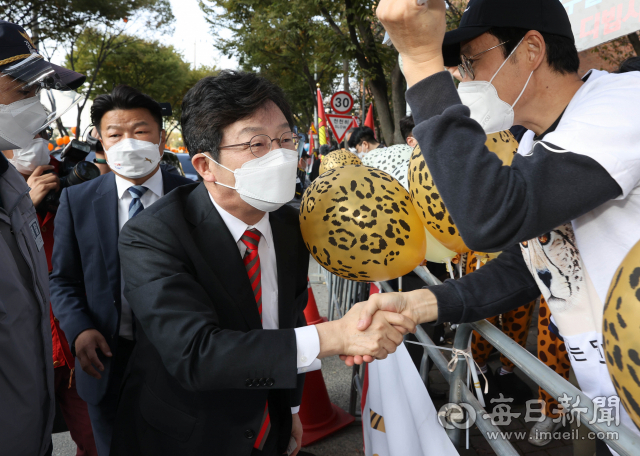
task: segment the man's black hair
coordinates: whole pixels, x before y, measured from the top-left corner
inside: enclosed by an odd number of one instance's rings
[[[415,126],[414,120],[412,114],[404,117],[400,120],[399,125],[401,132],[403,138],[405,142],[409,136],[412,136],[412,131]]]
[[[640,57],[630,57],[621,63],[619,69],[614,73],[624,73],[632,71],[640,71]]]
[[[210,152],[214,160],[219,160],[219,146],[222,140],[224,128],[238,121],[249,117],[271,101],[281,110],[292,130],[294,122],[290,106],[286,100],[283,90],[268,80],[253,73],[225,70],[216,75],[204,78],[197,82],[186,94],[182,102],[182,110],[181,123],[184,141],[191,157],[202,152]]]
[[[330,151],[330,146],[325,144],[325,145],[320,146],[319,150],[319,154],[322,155],[327,155],[331,150]]]
[[[568,74],[577,73],[580,65],[579,56],[574,41],[567,37],[541,32],[540,32],[545,42],[547,63],[552,70],[561,74]],[[529,30],[512,27],[493,27],[487,32],[499,39],[499,42],[507,42],[501,47],[504,57],[507,58]]]
[[[162,110],[158,102],[149,96],[132,87],[123,84],[115,87],[110,94],[103,94],[96,97],[91,107],[90,113],[93,125],[101,132],[101,120],[106,113],[115,110],[128,110],[142,108],[147,109],[157,123],[160,131],[163,129],[162,114]]]
[[[309,158],[309,154],[307,152],[303,152],[301,155],[301,158]]]
[[[380,143],[375,139],[375,135],[372,129],[366,126],[362,126],[364,127],[360,127],[359,131],[355,132],[352,136],[353,141],[355,145],[360,145],[364,141],[371,143]],[[354,138],[355,135],[355,140]]]
[[[351,135],[348,141],[347,142],[347,147],[350,148],[354,148],[356,144],[355,142],[354,142],[358,133],[361,129],[363,127],[356,127],[349,130],[351,131]]]

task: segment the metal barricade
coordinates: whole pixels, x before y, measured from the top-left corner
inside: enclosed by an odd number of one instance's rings
[[[580,422],[619,454],[632,456],[640,454],[640,437],[624,426],[607,426],[598,422],[596,409],[592,400],[583,393],[490,323],[485,320],[477,322],[461,324],[457,327],[454,343],[454,348],[467,351],[473,330],[477,331],[487,342],[504,355],[528,377],[544,389],[554,397],[560,397],[564,394],[580,400],[566,406],[569,414],[580,405]],[[505,439],[489,438],[489,435],[498,436],[502,432],[466,384],[468,366],[464,355],[458,355],[458,361],[453,372],[449,372],[448,361],[440,350],[420,326],[417,326],[416,338],[425,345],[419,371],[423,381],[427,386],[428,380],[427,362],[430,357],[449,385],[449,403],[458,405],[454,420],[451,415],[445,417],[447,424],[447,433],[456,447],[461,448],[464,444],[465,426],[461,424],[459,419],[463,412],[466,421],[469,414],[476,413],[473,421],[494,451],[501,456],[515,456],[519,454],[511,443]],[[325,278],[329,291],[329,319],[341,318],[356,302],[367,300],[366,284],[346,280],[333,275],[325,270]],[[357,396],[362,394],[362,372],[358,366],[354,366],[349,413],[356,415]],[[432,286],[442,283],[424,267],[420,266],[413,270],[427,285]],[[381,292],[393,292],[391,286],[385,282],[380,282]]]

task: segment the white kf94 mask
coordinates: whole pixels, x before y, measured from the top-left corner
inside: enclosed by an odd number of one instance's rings
[[[13,158],[7,160],[22,174],[30,174],[39,166],[48,165],[50,161],[50,152],[48,148],[48,140],[41,138],[34,138],[27,148],[13,150]]]
[[[507,130],[513,126],[514,122],[514,113],[513,108],[518,102],[525,90],[532,76],[532,71],[524,87],[515,102],[511,105],[501,100],[495,87],[492,82],[499,72],[522,42],[522,39],[502,64],[493,76],[490,81],[481,81],[461,82],[458,87],[458,92],[462,103],[470,108],[470,117],[478,122],[487,134],[495,133]]]
[[[159,148],[159,144],[154,144],[150,142],[130,138],[126,138],[115,144],[105,151],[108,164],[112,170],[125,177],[133,179],[140,178],[149,175],[157,166],[161,159]]]
[[[239,168],[232,171],[203,153],[202,155],[235,175],[235,188],[218,182],[214,183],[236,190],[244,201],[256,209],[266,212],[273,212],[294,198],[297,172],[298,155],[296,151],[282,148],[272,150],[263,156],[246,162]]]

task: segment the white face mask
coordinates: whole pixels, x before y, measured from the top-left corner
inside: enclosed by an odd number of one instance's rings
[[[493,76],[490,81],[481,81],[461,82],[458,88],[458,92],[461,99],[462,103],[470,108],[470,117],[478,122],[487,134],[489,134],[507,130],[513,126],[514,122],[514,113],[513,108],[518,102],[525,90],[532,76],[532,71],[524,87],[515,102],[511,105],[501,100],[495,87],[492,82],[499,72],[522,42],[521,40]]]
[[[354,147],[350,147],[348,150],[352,153],[356,154],[358,153],[356,148]]]
[[[9,161],[21,174],[30,174],[39,166],[48,165],[50,161],[50,152],[48,148],[48,141],[42,138],[37,138],[32,140],[28,147],[23,149],[13,149],[14,156]]]
[[[25,149],[29,147],[36,133],[45,123],[47,119],[47,114],[38,97],[33,97],[17,101],[8,105],[0,105],[0,150]]]
[[[207,158],[223,168],[233,173],[235,177],[235,188],[218,182],[214,183],[237,191],[242,199],[256,209],[266,212],[271,212],[276,210],[293,199],[296,185],[298,156],[296,151],[285,149],[274,149],[263,156],[246,162],[239,168],[233,171],[220,164],[207,155],[202,154]]]
[[[110,168],[122,176],[133,179],[140,178],[148,175],[155,170],[161,159],[159,149],[159,145],[150,142],[129,138],[120,141],[105,151],[107,161]]]

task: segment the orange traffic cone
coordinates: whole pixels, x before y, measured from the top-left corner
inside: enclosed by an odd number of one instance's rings
[[[299,414],[303,427],[302,446],[306,446],[343,428],[354,422],[355,417],[349,414],[339,407],[331,403],[327,391],[321,370],[307,372]]]
[[[316,302],[310,282],[308,277],[308,303],[304,311],[305,318],[308,325],[314,325],[328,321],[326,317],[321,317],[317,308]]]

